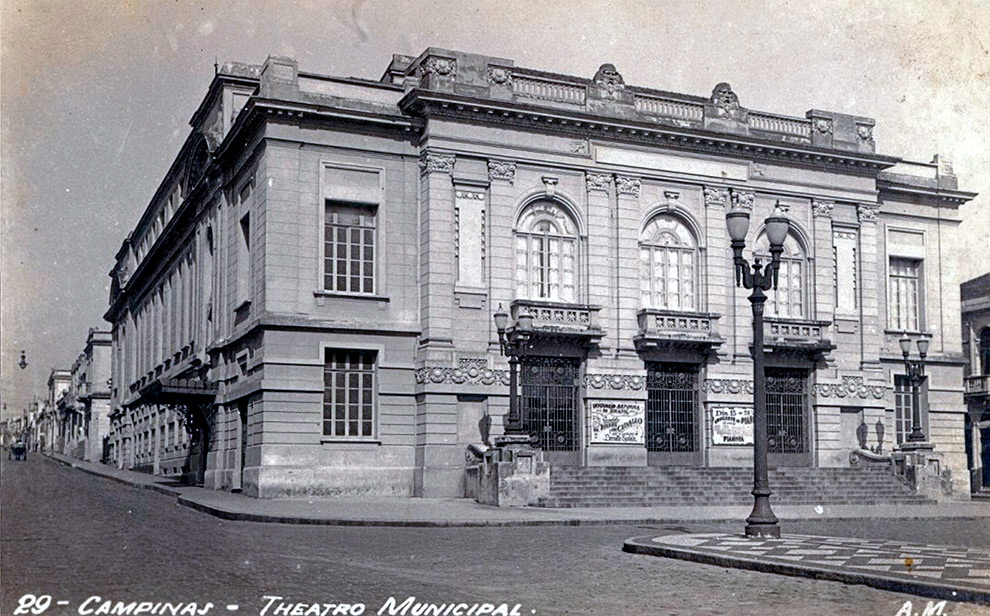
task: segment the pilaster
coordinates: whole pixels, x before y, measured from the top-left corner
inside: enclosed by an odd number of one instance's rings
[[[834,203],[830,201],[812,200],[813,220],[813,240],[812,255],[814,259],[814,278],[810,287],[814,289],[814,297],[815,305],[813,313],[808,316],[815,319],[833,322],[834,331],[835,301],[835,274],[834,270],[832,216],[834,208]]]
[[[486,215],[489,246],[487,265],[489,269],[488,276],[488,290],[492,312],[501,304],[507,310],[515,294],[515,247],[513,241],[513,229],[515,222],[515,188],[516,162],[503,160],[489,160],[489,210]],[[489,344],[488,349],[498,355],[498,338],[489,316],[488,323]]]
[[[587,193],[587,216],[584,243],[587,251],[582,257],[581,269],[588,303],[602,306],[599,316],[599,322],[606,324],[605,335],[599,344],[602,349],[614,347],[616,343],[615,314],[613,291],[615,269],[619,264],[612,259],[613,225],[613,213],[609,197],[612,189],[612,176],[605,174],[587,173],[585,177]],[[607,269],[596,264],[609,264]]]
[[[614,304],[616,315],[614,328],[617,354],[624,353],[635,357],[635,350],[632,344],[632,339],[635,335],[637,326],[636,313],[640,306],[639,285],[639,231],[641,220],[640,196],[641,192],[641,178],[617,175],[615,179],[617,198],[617,210],[615,220],[614,264],[625,264],[625,267],[613,267],[610,272],[616,279]]]
[[[860,227],[859,233],[861,320],[860,325],[862,349],[862,368],[880,373],[879,351],[882,347],[884,325],[880,322],[879,299],[884,290],[882,275],[883,269],[879,259],[879,243],[878,224],[879,204],[858,204],[857,211]]]
[[[420,160],[420,296],[422,337],[421,342],[424,352],[420,360],[450,362],[453,358],[452,332],[454,285],[456,276],[454,242],[454,199],[452,179],[455,157],[450,154],[443,154],[427,151]]]
[[[725,220],[726,208],[729,202],[729,193],[726,188],[718,186],[705,186],[703,190],[705,207],[705,249],[702,253],[702,263],[699,263],[699,269],[706,277],[706,305],[703,309],[711,313],[722,315],[718,327],[719,333],[730,343],[718,349],[717,353],[723,357],[734,348],[735,338],[733,324],[735,316],[734,296],[735,282],[731,251]]]

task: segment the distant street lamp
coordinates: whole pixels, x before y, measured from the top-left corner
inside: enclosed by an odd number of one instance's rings
[[[783,245],[789,228],[788,219],[783,215],[778,202],[772,215],[765,220],[765,230],[770,246],[771,262],[764,267],[758,257],[754,258],[754,262],[751,266],[742,255],[750,220],[749,210],[735,209],[726,215],[727,225],[733,251],[737,286],[752,290],[749,300],[752,305],[753,316],[754,404],[754,487],[752,491],[754,498],[754,507],[746,522],[745,536],[780,537],[779,523],[772,511],[769,500],[771,493],[768,480],[767,445],[767,424],[764,373],[764,326],[763,321],[764,307],[767,297],[764,292],[776,287]]]
[[[28,363],[26,359],[26,355],[24,350],[21,350],[20,360],[19,361],[18,365],[23,371],[28,365]]]
[[[509,412],[505,425],[504,434],[508,436],[528,435],[523,425],[519,410],[518,397],[518,375],[519,353],[521,343],[528,341],[533,329],[533,316],[529,314],[520,314],[517,318],[516,324],[512,327],[508,327],[509,316],[504,310],[500,304],[498,309],[493,316],[499,340],[501,354],[508,358],[510,377],[509,390]]]
[[[910,360],[911,339],[906,336],[899,341],[905,364],[905,372],[910,381],[912,392],[912,426],[911,431],[906,440],[913,443],[920,443],[926,440],[921,424],[920,401],[920,391],[921,385],[925,378],[925,362],[929,346],[929,340],[924,337],[918,339],[917,344],[919,360]]]

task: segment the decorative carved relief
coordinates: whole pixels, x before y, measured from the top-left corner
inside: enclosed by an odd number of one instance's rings
[[[487,78],[489,83],[498,85],[505,84],[512,85],[512,74],[510,69],[503,67],[493,66],[489,66],[487,70]]]
[[[543,176],[542,180],[545,186],[545,193],[547,197],[553,197],[556,193],[556,189],[559,183],[559,179],[555,177],[549,176]]]
[[[422,65],[424,72],[443,76],[456,77],[456,60],[449,58],[445,58],[434,56],[426,58]]]
[[[504,180],[513,183],[516,169],[516,163],[508,161],[491,160],[488,163],[490,181],[499,180]]]
[[[588,173],[586,176],[586,185],[589,192],[594,190],[603,191],[608,191],[610,184],[610,176],[605,174]]]
[[[755,203],[755,193],[735,191],[732,194],[732,204],[734,208],[738,208],[752,210]]]
[[[585,388],[590,389],[600,390],[608,388],[614,390],[634,390],[636,391],[644,389],[646,385],[646,377],[641,375],[613,374],[586,374],[583,381]]]
[[[822,134],[832,134],[833,130],[833,123],[831,119],[823,118],[817,118],[814,122],[814,126],[816,131]]]
[[[877,205],[867,204],[861,204],[857,206],[858,219],[862,223],[876,223],[881,208]]]
[[[841,383],[818,383],[812,389],[812,393],[822,398],[848,398],[872,399],[879,400],[885,398],[885,385],[868,385],[864,383],[863,377],[849,376],[844,376]]]
[[[873,127],[868,125],[857,125],[857,134],[859,138],[864,141],[873,141]]]
[[[831,218],[834,210],[834,202],[828,201],[812,200],[813,213],[815,217]]]
[[[716,85],[711,94],[710,101],[715,107],[719,117],[735,117],[741,109],[737,95],[733,92],[730,83],[723,82]]]
[[[724,393],[735,394],[743,393],[752,394],[754,390],[752,381],[739,379],[705,379],[701,388],[703,392],[718,394]]]
[[[727,189],[720,187],[704,187],[704,198],[706,206],[712,206],[725,207],[728,201],[729,193]]]
[[[596,86],[602,91],[605,98],[609,100],[615,100],[620,92],[625,88],[624,80],[616,69],[614,65],[606,63],[599,68],[593,79]]]
[[[477,365],[469,365],[465,367],[441,367],[437,366],[420,368],[415,371],[415,379],[417,384],[459,384],[498,385],[509,386],[509,370],[497,370]]]
[[[426,173],[443,173],[452,174],[454,169],[455,157],[454,155],[427,153],[420,160],[420,166],[422,171]]]
[[[641,190],[641,180],[638,178],[622,176],[616,176],[615,178],[617,191],[619,195],[630,195],[636,198],[639,198]]]

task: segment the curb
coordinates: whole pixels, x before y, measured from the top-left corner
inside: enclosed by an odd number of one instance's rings
[[[201,502],[192,497],[183,494],[180,490],[151,482],[134,481],[95,469],[85,467],[70,460],[58,458],[44,452],[43,457],[48,460],[93,476],[104,478],[135,488],[149,490],[176,497],[176,504],[225,520],[264,523],[349,527],[449,528],[460,527],[551,527],[580,526],[591,527],[629,525],[651,525],[697,523],[709,524],[740,522],[738,517],[716,517],[686,520],[679,517],[586,519],[580,518],[494,520],[414,520],[342,518],[316,518],[296,516],[285,516],[229,510]],[[986,520],[986,516],[955,516],[943,517],[903,515],[883,519],[896,520]],[[865,515],[853,515],[822,518],[831,521],[843,521],[867,519],[873,517]],[[789,518],[783,517],[783,521],[811,520],[820,518]]]
[[[133,481],[107,473],[102,473],[88,468],[71,461],[57,458],[48,453],[43,453],[42,456],[47,459],[63,466],[68,467],[93,476],[111,480],[130,487],[158,492],[165,495],[174,496],[178,496],[180,491],[159,484]]]
[[[874,575],[789,563],[772,562],[722,554],[715,554],[693,550],[689,548],[658,544],[652,541],[653,536],[631,538],[623,543],[623,551],[628,553],[676,559],[724,567],[814,579],[840,582],[848,584],[864,585],[882,590],[906,593],[918,596],[946,600],[990,604],[990,591],[969,587],[955,586],[920,580],[909,580],[880,575]]]

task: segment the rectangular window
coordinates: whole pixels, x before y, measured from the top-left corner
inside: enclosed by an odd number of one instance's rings
[[[374,437],[376,377],[376,351],[364,351],[327,349],[325,358],[323,435],[333,437],[352,437],[367,438]]]
[[[324,289],[337,292],[373,294],[375,290],[375,245],[377,206],[339,202],[327,199],[326,203],[325,220]]]
[[[895,415],[895,429],[896,443],[899,445],[905,442],[911,431],[913,414],[913,396],[909,377],[902,375],[895,375],[894,380]]]
[[[921,261],[910,259],[892,257],[889,264],[888,307],[888,325],[890,329],[900,331],[921,331],[920,279]]]
[[[245,214],[240,221],[240,229],[237,256],[236,276],[237,292],[237,300],[235,303],[235,309],[238,308],[250,299],[251,257],[251,235],[250,214]]]

